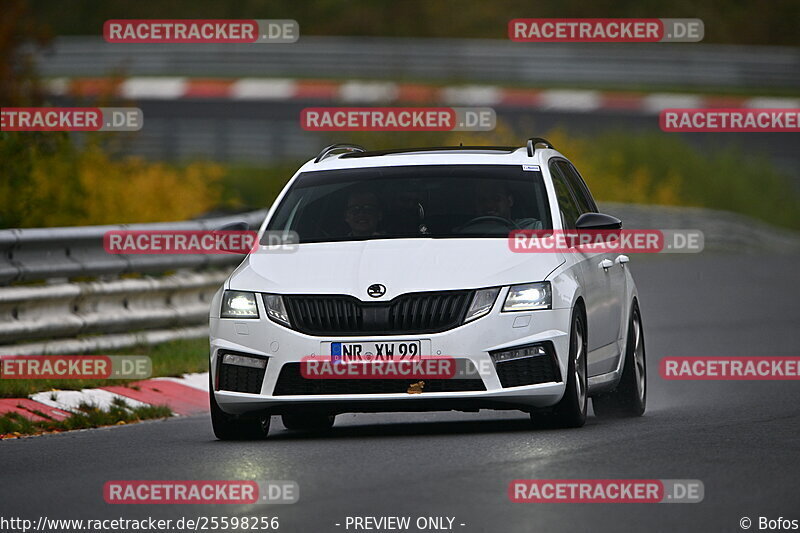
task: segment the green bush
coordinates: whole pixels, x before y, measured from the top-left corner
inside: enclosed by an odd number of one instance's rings
[[[0,183],[0,227],[37,227],[170,221],[188,219],[210,210],[218,205],[220,196],[219,182],[223,174],[223,168],[217,164],[201,162],[180,166],[148,161],[135,157],[110,158],[97,139],[78,149],[66,134],[18,132],[1,132],[0,137],[0,158],[5,166]]]

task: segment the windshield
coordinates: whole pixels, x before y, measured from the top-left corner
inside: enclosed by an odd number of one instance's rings
[[[397,238],[435,238],[506,237],[513,229],[551,229],[548,204],[541,172],[537,170],[523,170],[521,165],[430,165],[420,166],[381,167],[305,172],[300,175],[280,204],[268,226],[269,231],[295,231],[300,243]]]

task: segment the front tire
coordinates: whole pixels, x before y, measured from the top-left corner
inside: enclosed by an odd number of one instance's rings
[[[612,418],[635,417],[641,416],[645,412],[646,406],[646,364],[644,336],[641,318],[638,307],[635,303],[629,324],[624,366],[619,384],[613,391],[595,396],[592,400],[593,408],[596,416],[600,418]]]
[[[550,428],[574,428],[581,427],[585,424],[588,401],[587,395],[588,385],[586,349],[587,349],[586,326],[582,313],[576,309],[573,313],[571,327],[569,357],[567,372],[567,383],[563,397],[556,405],[550,408],[534,411],[530,416],[534,425]]]

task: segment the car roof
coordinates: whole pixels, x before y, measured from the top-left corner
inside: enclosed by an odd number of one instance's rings
[[[470,147],[417,148],[368,152],[352,152],[327,156],[321,161],[310,160],[300,168],[300,172],[322,171],[355,168],[365,168],[391,166],[448,165],[507,165],[540,164],[555,156],[564,157],[558,151],[548,148],[537,148],[532,156],[529,156],[525,147]]]

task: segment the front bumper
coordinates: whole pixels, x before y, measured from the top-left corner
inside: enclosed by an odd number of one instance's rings
[[[262,307],[259,319],[250,320],[210,318],[210,338],[212,383],[217,383],[219,352],[230,351],[264,357],[268,362],[259,394],[218,390],[213,393],[220,408],[230,414],[266,413],[279,414],[301,410],[317,410],[331,413],[354,412],[455,410],[473,411],[482,408],[509,409],[526,409],[555,405],[563,395],[565,384],[562,380],[519,386],[503,387],[489,353],[503,349],[532,344],[549,343],[555,357],[559,376],[567,376],[568,337],[571,315],[570,309],[543,310],[525,313],[499,313],[496,309],[484,317],[442,333],[414,335],[390,335],[340,338],[309,336],[276,324],[268,319]],[[329,355],[327,343],[339,341],[353,342],[422,340],[423,355],[449,356],[470,361],[479,371],[485,390],[447,392],[344,394],[273,395],[283,365],[300,362],[309,355]]]

